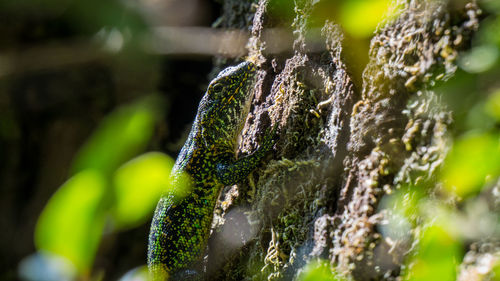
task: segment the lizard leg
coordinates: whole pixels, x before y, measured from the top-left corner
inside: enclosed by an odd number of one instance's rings
[[[272,129],[268,130],[265,136],[263,141],[260,146],[256,151],[251,154],[237,160],[227,159],[218,163],[216,167],[217,175],[220,181],[225,185],[231,185],[242,181],[251,171],[255,169],[263,157],[270,151],[271,151],[275,142],[276,131],[277,129],[277,124],[275,124]]]

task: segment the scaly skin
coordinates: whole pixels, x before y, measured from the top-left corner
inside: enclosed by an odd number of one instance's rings
[[[191,190],[188,195],[179,200],[175,200],[175,190],[170,191],[161,198],[157,206],[153,219],[150,232],[148,250],[148,266],[155,280],[164,280],[177,273],[187,269],[200,259],[206,247],[216,202],[222,187],[242,181],[255,168],[263,157],[272,149],[276,126],[266,134],[264,141],[254,153],[239,159],[235,158],[236,141],[247,117],[252,97],[252,87],[256,69],[254,63],[244,62],[236,66],[225,69],[211,82],[205,95],[202,99],[190,134],[176,161],[172,171],[173,184],[174,188],[180,188],[185,178],[189,178]]]

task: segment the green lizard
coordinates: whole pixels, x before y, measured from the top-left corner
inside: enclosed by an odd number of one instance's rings
[[[196,262],[200,259],[206,247],[216,202],[222,187],[234,184],[244,179],[257,166],[260,161],[273,147],[276,127],[267,132],[261,145],[253,154],[236,160],[235,155],[236,143],[249,111],[253,91],[251,90],[256,70],[255,64],[249,62],[244,62],[236,66],[225,69],[212,81],[200,103],[196,117],[189,136],[177,159],[172,171],[173,186],[178,185],[184,175],[188,175],[191,183],[191,189],[186,197],[176,201],[173,191],[163,195],[158,204],[154,215],[149,236],[148,255],[148,266],[155,280],[164,280],[177,273],[187,271]]]

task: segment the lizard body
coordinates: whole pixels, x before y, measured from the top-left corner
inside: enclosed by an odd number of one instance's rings
[[[163,195],[159,201],[153,219],[149,236],[148,255],[148,265],[155,280],[163,280],[175,273],[187,269],[199,260],[205,249],[210,231],[216,201],[222,188],[243,180],[258,164],[263,157],[272,149],[274,130],[268,132],[259,148],[252,154],[239,159],[234,158],[236,143],[249,111],[253,91],[251,89],[256,71],[255,64],[248,62],[244,62],[236,66],[225,69],[211,82],[201,102],[189,136],[177,159],[172,171],[173,188],[180,186],[184,176],[188,176],[191,187],[188,195],[177,201],[174,195],[175,190]]]

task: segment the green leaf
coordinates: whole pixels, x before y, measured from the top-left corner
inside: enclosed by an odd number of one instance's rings
[[[406,186],[396,190],[393,194],[391,194],[383,197],[380,204],[380,209],[389,209],[395,212],[411,221],[415,223],[419,215],[419,211],[418,210],[419,204],[424,196],[423,191],[421,188]]]
[[[412,266],[405,279],[406,280],[417,281],[421,280],[432,281],[449,281],[456,280],[456,275],[457,261],[461,260],[462,254],[462,245],[460,241],[455,238],[443,228],[437,225],[433,225],[426,229],[423,234],[420,241],[420,248],[417,255],[413,261]]]
[[[303,271],[299,276],[298,280],[303,281],[341,281],[346,280],[333,273],[327,261],[310,261],[305,267]]]
[[[486,113],[497,120],[498,121],[500,121],[500,89],[496,89],[489,97],[486,103],[485,108]]]
[[[122,228],[136,225],[148,219],[151,215],[161,194],[167,191],[170,187],[170,172],[174,163],[172,158],[162,153],[156,152],[150,152],[142,155],[128,162],[118,169],[113,179],[115,192],[115,203],[113,207],[113,215],[118,227]]]
[[[456,141],[447,157],[441,175],[446,187],[449,191],[454,192],[461,197],[470,196],[480,191],[485,183],[490,179],[500,174],[500,144],[498,135],[490,133],[472,133],[461,138]]]
[[[496,45],[489,44],[485,44],[473,48],[461,56],[458,61],[458,65],[464,70],[469,73],[479,73],[484,72],[490,70],[494,66],[498,59],[499,55],[499,51]]]
[[[348,1],[344,1],[341,8],[340,19],[341,24],[346,31],[355,37],[367,37],[371,36],[381,21],[382,21],[387,17],[392,17],[394,16],[389,9],[391,5],[392,1],[386,0],[352,0]]]
[[[83,273],[88,272],[92,264],[103,230],[105,218],[102,206],[103,197],[107,186],[106,181],[102,174],[96,171],[87,170],[77,173],[64,184],[59,189],[52,197],[47,204],[40,217],[35,232],[35,243],[38,249],[47,251],[51,253],[59,255],[66,258],[73,263],[79,272]]]
[[[500,261],[496,261],[495,265],[493,267],[492,271],[492,275],[493,275],[491,280],[494,281],[500,281]]]
[[[130,106],[123,107],[110,114],[101,124],[78,153],[74,162],[73,171],[75,173],[87,169],[93,169],[101,171],[104,175],[110,175],[123,163],[144,149],[152,136],[155,122],[159,115],[158,104],[158,99],[151,97]]]
[[[116,169],[124,162],[135,155],[146,146],[153,132],[155,120],[159,117],[161,103],[153,96],[129,106],[120,108],[107,117],[80,151],[73,166],[74,176],[64,183],[48,202],[39,219],[35,234],[35,241],[37,248],[65,258],[74,264],[81,276],[89,273],[108,217],[113,214],[124,225],[137,224],[151,213],[159,194],[168,184],[168,176],[174,160],[158,153],[148,154],[125,166],[115,174]],[[113,190],[109,184],[115,179],[117,187]],[[112,200],[113,191],[117,193],[116,202]]]

